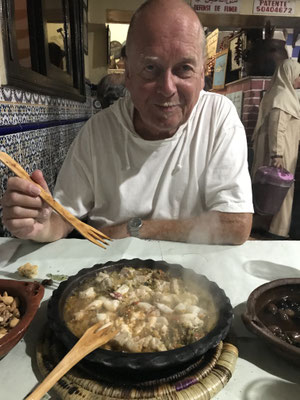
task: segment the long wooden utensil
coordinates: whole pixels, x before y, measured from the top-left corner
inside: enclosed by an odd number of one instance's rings
[[[117,330],[109,331],[111,328],[111,324],[108,326],[106,325],[101,328],[102,322],[98,322],[87,330],[75,345],[58,364],[43,381],[25,400],[40,400],[54,385],[61,377],[83,358],[92,351],[111,340],[118,332]]]
[[[52,197],[49,193],[45,191],[42,187],[32,180],[28,173],[12,158],[7,154],[3,152],[0,152],[0,160],[19,177],[29,181],[34,184],[40,188],[40,197],[52,208],[58,213],[66,220],[78,231],[85,237],[90,241],[99,246],[105,249],[105,246],[101,243],[108,244],[104,239],[111,240],[110,238],[103,233],[87,224],[84,223],[74,216],[56,201]]]

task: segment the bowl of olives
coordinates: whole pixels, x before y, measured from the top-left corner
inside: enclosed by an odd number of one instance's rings
[[[246,327],[253,333],[261,338],[278,354],[287,360],[300,366],[300,278],[287,278],[271,281],[256,288],[250,295],[247,301],[246,312],[241,316]]]

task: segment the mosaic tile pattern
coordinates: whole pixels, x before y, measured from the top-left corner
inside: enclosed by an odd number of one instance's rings
[[[49,127],[36,129],[15,133],[0,135],[0,151],[6,152],[22,165],[29,174],[36,169],[41,169],[52,193],[54,187],[58,172],[65,158],[67,152],[72,142],[85,122],[76,122],[79,118],[88,119],[94,112],[93,99],[90,95],[90,88],[87,84],[86,88],[87,94],[87,101],[83,103],[28,92],[6,87],[0,87],[0,126],[10,126],[28,123],[38,123],[50,121],[57,121],[68,120],[69,124],[56,125]],[[7,167],[0,162],[0,199],[6,189],[8,177],[14,175]],[[0,236],[9,236],[10,234],[3,226],[0,219]],[[75,120],[73,124],[70,120]],[[0,209],[0,217],[1,219],[1,207]]]
[[[42,122],[46,121],[85,118],[89,118],[93,112],[93,102],[90,93],[89,85],[87,88],[87,101],[82,103],[66,99],[52,97],[19,90],[7,87],[0,87],[0,125],[14,125],[22,123]]]
[[[30,174],[36,169],[40,169],[43,173],[48,184],[50,191],[53,191],[58,172],[64,160],[68,150],[73,140],[85,122],[81,123],[63,125],[37,130],[18,133],[4,136],[0,136],[0,151],[6,152],[22,165],[25,170]],[[4,164],[0,163],[0,199],[7,187],[7,178],[14,175]],[[0,223],[0,236],[9,236]]]

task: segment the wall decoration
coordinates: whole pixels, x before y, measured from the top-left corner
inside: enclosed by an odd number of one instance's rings
[[[280,1],[258,0],[254,0],[253,7],[253,14],[274,15],[295,15],[295,10],[296,4],[295,6],[296,1],[293,0],[289,1],[290,0]]]
[[[226,73],[228,54],[228,49],[225,49],[217,54],[216,56],[214,72],[213,79],[213,89],[219,89],[224,88],[225,84]]]
[[[192,0],[191,3],[191,7],[196,11],[194,12],[206,13],[210,13],[231,14],[236,14],[240,12],[240,0],[226,0],[228,1],[222,0]]]
[[[217,50],[218,42],[219,29],[218,28],[214,30],[214,31],[207,35],[206,40],[206,47],[207,57],[208,59],[212,57],[216,54]]]
[[[231,71],[235,71],[236,70],[241,69],[243,59],[242,59],[244,51],[245,51],[247,43],[247,39],[245,34],[243,33],[239,33],[239,34],[233,37],[230,42],[229,46],[231,61]]]
[[[226,98],[227,96],[233,103],[236,108],[238,114],[240,118],[241,119],[242,119],[242,115],[243,99],[243,91],[237,91],[237,92],[226,94]]]

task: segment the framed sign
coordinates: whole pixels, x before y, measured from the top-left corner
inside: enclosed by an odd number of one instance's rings
[[[215,64],[213,78],[213,83],[212,85],[213,89],[219,89],[224,88],[225,84],[226,72],[228,56],[228,49],[226,49],[216,54]]]
[[[245,49],[246,49],[247,41],[246,35],[243,33],[239,33],[239,34],[233,37],[230,41],[229,47],[231,60],[231,71],[235,71],[236,70],[241,69],[242,63],[242,55]]]
[[[284,16],[295,15],[296,4],[295,0],[276,1],[260,0],[254,0],[253,7],[253,14],[274,15],[280,15]]]
[[[206,46],[207,58],[210,58],[216,54],[217,50],[218,41],[219,29],[217,28],[206,37]]]
[[[191,0],[191,7],[196,11],[194,12],[205,13],[234,14],[238,14],[240,11],[240,0]]]
[[[243,92],[241,91],[237,91],[239,92],[229,93],[231,94],[226,94],[226,98],[227,97],[232,101],[235,106],[237,111],[240,118],[241,120],[242,116],[243,96]]]

